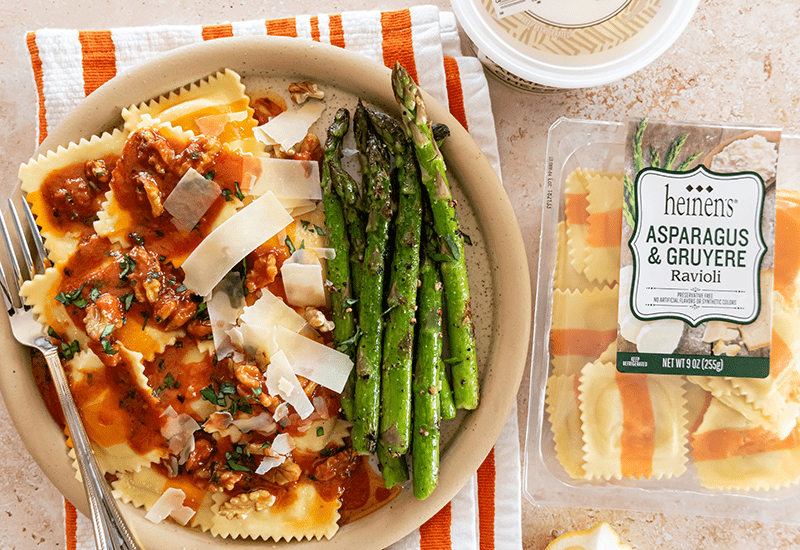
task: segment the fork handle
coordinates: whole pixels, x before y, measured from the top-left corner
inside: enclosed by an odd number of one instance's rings
[[[114,497],[102,471],[99,467],[70,391],[66,377],[55,347],[50,346],[43,353],[47,362],[64,414],[83,480],[90,508],[97,550],[141,550],[120,513]]]

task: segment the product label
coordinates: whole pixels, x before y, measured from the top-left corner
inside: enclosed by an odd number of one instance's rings
[[[760,378],[768,377],[771,336],[775,216],[775,176],[780,135],[778,131],[648,122],[644,120],[630,124],[628,151],[629,167],[624,186],[617,354],[617,368],[619,372]]]
[[[631,3],[631,0],[573,0],[566,4],[561,0],[495,0],[498,7],[498,15],[502,17],[525,11],[534,18],[546,24],[558,27],[569,28],[587,27],[599,24],[611,18]]]
[[[638,216],[635,231],[629,243],[634,259],[633,285],[631,293],[631,311],[639,321],[666,318],[680,319],[694,326],[711,319],[747,324],[755,320],[760,308],[759,278],[761,263],[767,249],[760,229],[765,189],[760,176],[753,172],[732,175],[711,173],[702,165],[691,172],[677,173],[648,168],[639,173],[636,182],[636,201]]]

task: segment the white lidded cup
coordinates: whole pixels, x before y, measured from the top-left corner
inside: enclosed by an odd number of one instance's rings
[[[607,84],[633,74],[653,61],[671,46],[684,30],[695,13],[699,0],[451,0],[453,9],[469,40],[470,47],[489,72],[502,81],[516,88],[532,92],[548,92]]]

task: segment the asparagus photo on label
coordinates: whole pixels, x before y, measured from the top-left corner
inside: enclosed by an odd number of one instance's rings
[[[440,264],[444,287],[451,368],[455,403],[460,409],[474,409],[478,406],[480,395],[478,372],[464,250],[463,238],[459,228],[453,199],[447,181],[445,162],[433,136],[425,105],[419,89],[405,69],[398,62],[392,72],[392,82],[395,98],[402,109],[402,117],[407,133],[411,136],[420,169],[422,183],[427,192],[433,216],[434,229],[445,245],[449,258]]]

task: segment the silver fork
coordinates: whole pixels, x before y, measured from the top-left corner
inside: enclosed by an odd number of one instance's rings
[[[8,253],[13,276],[7,277],[0,263],[0,284],[10,318],[10,322],[14,336],[22,344],[36,348],[43,353],[55,386],[78,461],[90,507],[96,544],[99,550],[141,550],[118,510],[115,500],[101,470],[98,465],[71,394],[58,354],[58,349],[51,342],[44,331],[44,327],[36,320],[32,311],[20,296],[20,287],[26,276],[30,278],[45,271],[44,260],[46,253],[33,216],[24,197],[22,202],[26,220],[36,249],[35,258],[32,254],[12,199],[7,199],[11,218],[17,238],[12,238],[3,216],[0,211],[0,226]],[[27,271],[22,270],[17,259],[14,244],[15,239],[20,250]]]

